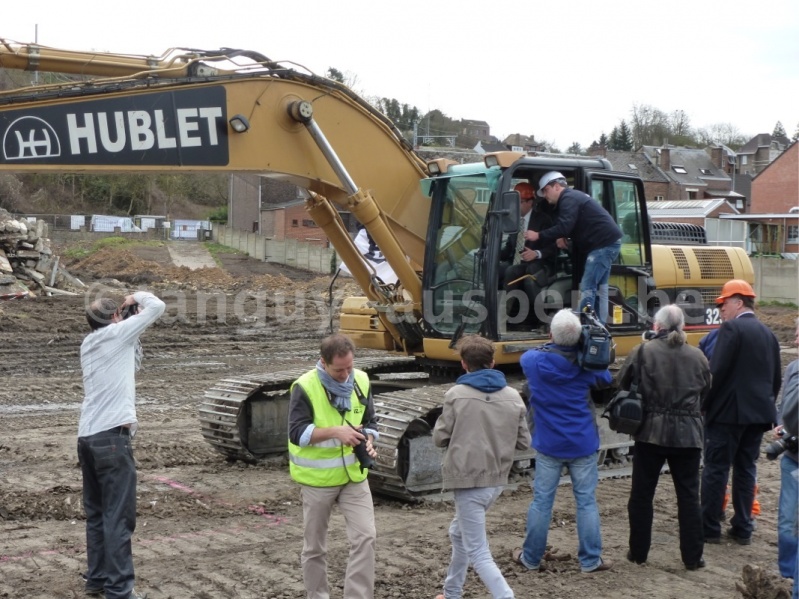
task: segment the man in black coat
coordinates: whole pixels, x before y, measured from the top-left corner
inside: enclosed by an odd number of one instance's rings
[[[764,432],[773,427],[777,420],[775,403],[781,384],[780,347],[773,333],[753,313],[755,294],[750,284],[742,280],[731,280],[726,283],[717,299],[723,321],[710,363],[713,384],[701,408],[705,417],[705,445],[701,492],[704,535],[706,543],[720,543],[722,507],[731,465],[733,470],[732,487],[732,503],[734,511],[727,534],[730,539],[741,545],[750,545],[753,527],[751,513],[755,493],[756,465]]]
[[[539,241],[534,242],[525,240],[525,232],[529,230],[540,230],[552,226],[553,220],[550,208],[544,200],[537,200],[534,187],[530,183],[520,182],[513,188],[520,193],[520,209],[521,223],[517,235],[509,235],[501,251],[500,280],[505,291],[509,293],[518,290],[524,294],[512,294],[518,302],[508,313],[528,323],[535,321],[534,304],[537,296],[555,274],[555,260],[559,251],[554,242],[546,243]]]

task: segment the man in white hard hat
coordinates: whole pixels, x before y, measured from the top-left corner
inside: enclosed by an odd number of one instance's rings
[[[557,171],[551,171],[540,177],[538,195],[557,208],[557,220],[553,226],[541,231],[526,231],[526,239],[534,242],[540,240],[544,243],[549,243],[562,238],[571,238],[575,254],[584,257],[585,263],[580,284],[580,311],[589,305],[596,310],[599,318],[603,323],[607,321],[608,313],[608,284],[611,266],[618,256],[621,246],[622,231],[611,215],[603,208],[601,204],[585,193],[569,188],[565,176]]]

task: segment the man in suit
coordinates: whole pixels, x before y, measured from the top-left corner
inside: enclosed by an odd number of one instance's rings
[[[525,240],[525,232],[529,230],[539,230],[550,227],[554,221],[546,201],[537,201],[534,187],[530,183],[520,182],[513,188],[520,193],[520,209],[521,221],[517,235],[509,235],[501,251],[500,278],[504,290],[509,293],[518,290],[524,293],[513,294],[519,306],[511,306],[509,313],[528,323],[535,321],[534,302],[539,293],[548,283],[555,270],[555,259],[559,251],[554,243],[533,242]]]
[[[732,504],[735,513],[726,534],[732,541],[742,545],[750,545],[753,528],[751,514],[755,494],[756,464],[764,431],[772,428],[777,419],[775,403],[781,384],[780,348],[776,337],[754,314],[755,291],[745,280],[730,280],[723,286],[721,295],[716,299],[723,320],[710,362],[712,386],[701,408],[705,416],[705,442],[701,494],[703,525],[706,543],[720,543],[722,507],[731,466],[733,470],[732,487]]]

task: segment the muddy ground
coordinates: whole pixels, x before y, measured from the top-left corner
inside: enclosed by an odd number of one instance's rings
[[[324,302],[328,279],[232,255],[222,255],[222,267],[197,271],[172,267],[165,247],[142,247],[135,250],[113,250],[68,264],[69,271],[91,284],[91,296],[103,292],[119,296],[125,288],[148,287],[168,301],[167,314],[144,335],[145,363],[138,377],[138,414],[141,428],[134,441],[139,474],[138,525],[133,543],[138,588],[154,599],[297,598],[304,597],[299,560],[302,532],[301,499],[282,459],[253,464],[225,461],[201,437],[197,409],[204,390],[225,377],[313,366],[319,341],[329,321]],[[0,598],[82,598],[85,543],[81,496],[81,476],[76,457],[76,432],[82,389],[78,350],[86,331],[82,298],[57,297],[0,303]],[[597,491],[606,557],[616,564],[610,573],[581,575],[576,560],[559,563],[554,570],[539,574],[523,572],[509,560],[510,550],[521,543],[531,491],[528,485],[503,495],[487,519],[492,551],[518,597],[736,598],[744,567],[755,567],[757,597],[779,597],[786,584],[775,576],[779,465],[764,460],[759,463],[760,500],[763,511],[751,547],[728,544],[706,546],[706,569],[688,573],[679,561],[675,500],[668,475],[662,477],[657,495],[653,545],[648,565],[638,566],[625,561],[627,531],[626,502],[631,482],[626,478],[602,480]],[[377,598],[432,598],[440,589],[449,556],[447,529],[453,510],[447,501],[410,505],[377,496]],[[576,554],[574,506],[569,487],[559,489],[549,541],[563,553]],[[335,515],[329,545],[333,597],[340,597],[347,545],[340,516]],[[788,346],[796,314],[794,310],[771,308],[760,313]],[[478,579],[471,573],[463,596],[474,599],[489,597]]]

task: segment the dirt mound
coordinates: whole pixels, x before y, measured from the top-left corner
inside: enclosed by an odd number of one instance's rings
[[[756,309],[757,317],[771,329],[781,343],[790,345],[794,342],[796,331],[796,321],[799,314],[796,310],[780,306],[764,306]]]
[[[166,266],[158,262],[140,259],[133,251],[127,249],[106,247],[99,250],[84,258],[70,262],[68,266],[71,272],[86,279],[114,279],[134,285],[147,285],[157,288],[176,287],[180,288],[227,289],[233,287],[235,280],[226,272],[218,267],[193,270],[186,267]]]

